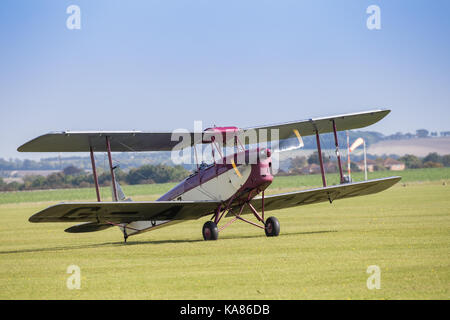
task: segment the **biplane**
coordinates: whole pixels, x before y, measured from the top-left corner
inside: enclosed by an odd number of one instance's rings
[[[125,196],[115,177],[112,152],[125,152],[172,151],[181,142],[173,139],[173,132],[109,131],[70,131],[51,133],[40,136],[18,147],[18,152],[90,152],[97,201],[89,202],[70,202],[53,205],[29,217],[29,222],[82,222],[64,230],[71,233],[93,232],[116,226],[122,231],[125,243],[129,236],[138,234],[188,220],[198,219],[207,216],[212,216],[203,226],[202,235],[205,240],[217,240],[220,232],[237,220],[245,222],[264,230],[266,236],[270,237],[279,236],[280,226],[278,219],[273,216],[265,218],[266,213],[293,207],[372,194],[382,191],[392,186],[402,178],[397,176],[358,182],[350,182],[343,173],[341,162],[337,132],[365,127],[375,123],[384,118],[391,110],[381,109],[370,111],[326,117],[248,128],[226,127],[215,127],[206,129],[200,133],[188,132],[188,138],[185,147],[197,149],[197,145],[210,144],[214,161],[210,165],[199,164],[192,174],[165,194],[155,201],[133,201]],[[304,136],[316,136],[316,141],[323,187],[272,195],[264,195],[274,178],[272,164],[273,153],[279,151],[284,141],[296,139],[301,143]],[[319,135],[333,132],[340,178],[340,183],[335,185],[327,185]],[[94,152],[107,153],[111,177],[112,201],[101,201]],[[240,135],[254,131],[258,133],[266,130],[264,135],[260,134],[260,142],[265,140],[266,145],[251,145],[239,139]],[[223,147],[231,141],[234,148],[230,155],[225,155]],[[267,147],[267,142],[272,142],[277,138],[276,150]],[[276,131],[275,135],[267,136],[267,130]],[[219,224],[226,217],[231,218],[228,222]],[[250,220],[247,215],[253,215],[256,219]]]

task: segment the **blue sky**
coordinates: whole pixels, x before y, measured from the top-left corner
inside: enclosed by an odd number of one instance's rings
[[[166,1],[3,0],[0,4],[0,157],[30,158],[34,155],[15,152],[17,147],[30,139],[49,131],[72,130],[120,130],[169,131],[178,128],[193,129],[193,120],[202,120],[205,126],[218,125],[234,125],[242,127],[358,111],[382,107],[392,109],[392,113],[380,123],[368,128],[388,134],[396,132],[413,132],[420,127],[435,131],[450,130],[450,1],[333,1],[210,1],[202,0]],[[366,8],[373,3],[381,8],[381,30],[368,30],[366,26]],[[68,30],[66,8],[73,3],[81,8],[81,30]],[[48,153],[33,156],[53,156]]]

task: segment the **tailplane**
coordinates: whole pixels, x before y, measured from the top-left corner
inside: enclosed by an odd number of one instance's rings
[[[129,197],[126,197],[126,196],[123,191],[118,181],[116,179],[115,183],[116,185],[117,197],[117,201],[131,201],[133,200]],[[114,190],[112,186],[111,184],[111,186],[112,198],[114,202],[115,197],[114,196]],[[117,167],[112,168],[115,170]]]

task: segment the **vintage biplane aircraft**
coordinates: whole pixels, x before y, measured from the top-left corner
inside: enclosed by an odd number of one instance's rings
[[[267,236],[278,236],[280,229],[279,221],[274,217],[265,218],[265,212],[310,204],[372,194],[385,190],[399,181],[401,177],[392,177],[356,182],[346,180],[342,170],[337,131],[356,129],[368,126],[377,122],[386,116],[391,110],[380,109],[370,111],[297,121],[257,127],[240,129],[236,127],[214,127],[205,130],[199,135],[194,132],[188,132],[189,137],[187,146],[196,150],[197,145],[211,144],[214,163],[207,165],[199,165],[193,174],[155,201],[134,202],[126,198],[115,178],[111,152],[171,151],[180,141],[173,141],[173,133],[167,132],[116,131],[108,132],[79,132],[69,131],[42,135],[17,148],[21,152],[90,152],[97,202],[77,202],[61,203],[42,210],[30,217],[29,222],[83,222],[64,230],[73,233],[98,231],[114,226],[118,226],[123,233],[125,243],[129,236],[138,234],[187,220],[192,220],[211,215],[211,219],[204,224],[202,232],[204,240],[216,240],[220,231],[236,220],[243,221],[265,230]],[[278,151],[283,142],[293,138],[302,143],[301,137],[315,135],[317,144],[323,187],[280,194],[264,196],[264,192],[274,179],[272,168],[272,153]],[[340,176],[340,184],[327,186],[319,135],[334,132],[335,147]],[[106,152],[108,156],[112,190],[112,201],[101,202],[94,152]],[[252,146],[239,140],[239,134],[245,134],[253,130],[276,130],[277,150]],[[232,139],[235,149],[231,155],[224,156],[222,147]],[[218,228],[219,222],[225,217],[232,217],[229,221]],[[271,141],[276,138],[266,135],[259,140]],[[256,218],[256,223],[243,216],[253,214]],[[214,149],[221,155],[216,162]],[[250,161],[251,155],[256,155],[256,161]]]

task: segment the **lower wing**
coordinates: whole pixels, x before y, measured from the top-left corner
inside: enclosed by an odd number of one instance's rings
[[[401,180],[401,177],[395,176],[396,177],[391,177],[338,185],[307,190],[286,193],[274,195],[269,195],[264,197],[264,210],[266,211],[275,210],[310,204],[318,203],[327,201],[331,202],[335,200],[378,193],[389,188]],[[255,208],[257,210],[262,210],[262,201],[261,197],[255,197],[250,202]],[[246,208],[242,213],[251,213],[250,209]]]
[[[220,202],[210,201],[163,201],[141,202],[107,202],[63,203],[49,207],[37,213],[29,218],[29,222],[94,222],[97,224],[110,223],[114,224],[145,220],[151,221],[172,220],[186,220],[197,219],[205,215],[212,214],[217,208]]]
[[[107,202],[63,203],[52,206],[41,211],[30,217],[29,222],[87,222],[81,225],[73,226],[65,231],[72,232],[88,232],[102,230],[111,226],[123,223],[130,223],[136,221],[160,221],[173,223],[177,221],[197,219],[215,212],[220,203],[215,201],[164,201],[142,202]],[[264,198],[264,211],[283,209],[303,205],[348,198],[376,193],[387,189],[399,181],[402,177],[385,178],[313,189],[266,196]],[[250,202],[257,211],[262,209],[262,197],[255,197]],[[241,214],[251,213],[247,205]],[[240,205],[233,205],[236,209]],[[229,211],[228,215],[233,214]]]

